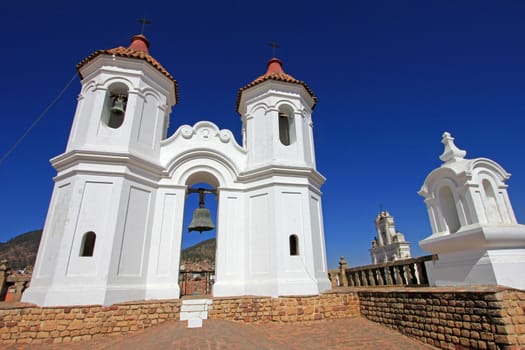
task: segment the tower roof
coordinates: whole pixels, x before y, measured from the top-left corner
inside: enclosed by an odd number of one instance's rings
[[[144,60],[161,73],[174,82],[176,101],[178,101],[178,83],[174,78],[154,57],[149,54],[149,48],[150,44],[147,38],[143,34],[132,36],[130,46],[128,48],[121,46],[110,49],[102,50],[97,50],[81,61],[77,64],[76,68],[81,78],[83,78],[80,70],[83,66],[97,57],[103,54]]]
[[[286,73],[284,71],[282,67],[282,61],[275,57],[268,60],[268,67],[266,73],[260,76],[250,83],[240,88],[238,92],[236,106],[236,110],[238,110],[241,96],[244,91],[263,82],[268,80],[272,80],[290,83],[298,84],[303,86],[312,98],[314,102],[314,107],[317,100],[317,98],[307,84],[303,81],[298,80]]]

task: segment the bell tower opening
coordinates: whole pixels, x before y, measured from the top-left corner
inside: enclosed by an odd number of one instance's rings
[[[113,83],[109,88],[107,92],[102,115],[102,122],[107,126],[112,129],[116,129],[120,128],[124,121],[126,111],[128,96],[128,88],[125,84],[121,83]]]
[[[293,112],[290,107],[285,105],[280,107],[278,116],[279,132],[279,139],[282,145],[287,146],[291,145],[295,140],[294,128],[293,121]]]
[[[215,269],[217,238],[216,232],[217,224],[217,213],[218,209],[217,188],[218,184],[215,179],[207,174],[198,174],[188,180],[187,185],[182,236],[182,248],[179,269],[179,285],[181,293],[181,297],[185,295],[212,295],[212,287],[215,280]]]

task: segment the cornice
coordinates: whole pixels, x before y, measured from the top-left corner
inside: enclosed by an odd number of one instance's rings
[[[71,151],[51,159],[52,166],[57,170],[58,174],[54,179],[57,181],[75,174],[108,175],[125,175],[143,179],[149,182],[153,182],[157,183],[165,174],[164,168],[159,165],[143,159],[131,154],[113,153],[88,151]]]

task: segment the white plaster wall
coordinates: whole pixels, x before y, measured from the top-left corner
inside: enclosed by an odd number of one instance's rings
[[[148,271],[146,299],[173,299],[180,297],[180,288],[178,282],[182,238],[181,234],[183,226],[184,203],[186,190],[184,186],[160,188],[157,194],[152,229]]]
[[[246,215],[244,195],[241,191],[224,188],[220,188],[219,193],[219,200],[217,220],[217,250],[215,266],[216,281],[213,286],[213,295],[218,296],[245,295],[245,279],[246,273],[245,269],[248,253],[245,251],[247,222],[243,219]]]
[[[276,225],[275,220],[274,193],[273,189],[264,188],[260,190],[251,192],[247,194],[248,203],[247,204],[248,216],[247,214],[248,226],[246,245],[246,253],[248,258],[246,262],[246,294],[251,295],[263,295],[278,296],[276,281],[275,243],[275,235]]]

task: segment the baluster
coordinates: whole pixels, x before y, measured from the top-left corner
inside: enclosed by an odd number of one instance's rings
[[[385,266],[384,269],[385,269],[386,277],[386,283],[389,287],[390,286],[394,284],[394,281],[392,279],[392,272],[390,268],[390,266]]]
[[[352,272],[348,273],[347,271],[347,279],[349,286],[355,286],[354,277],[353,279],[353,274]]]
[[[402,285],[403,283],[402,275],[400,270],[399,267],[400,266],[394,266],[395,278],[396,281],[395,282],[396,285]]]
[[[360,273],[362,281],[363,286],[368,286],[368,282],[366,276],[365,271],[361,271]]]
[[[354,283],[354,286],[360,286],[357,274],[354,270],[354,272],[352,272],[352,279]]]
[[[414,263],[410,263],[408,266],[408,272],[409,276],[410,284],[417,285],[418,283],[416,273],[416,268]]]
[[[419,279],[419,283],[422,285],[427,285],[429,284],[426,272],[426,268],[424,262],[420,262],[416,264],[418,265],[417,266]]]
[[[385,285],[384,279],[383,277],[383,273],[384,269],[383,268],[379,268],[378,270],[377,268],[377,275],[378,281],[378,285]]]
[[[374,286],[376,285],[375,280],[374,273],[375,275],[375,270],[371,269],[369,271],[368,269],[369,284],[370,286]]]

